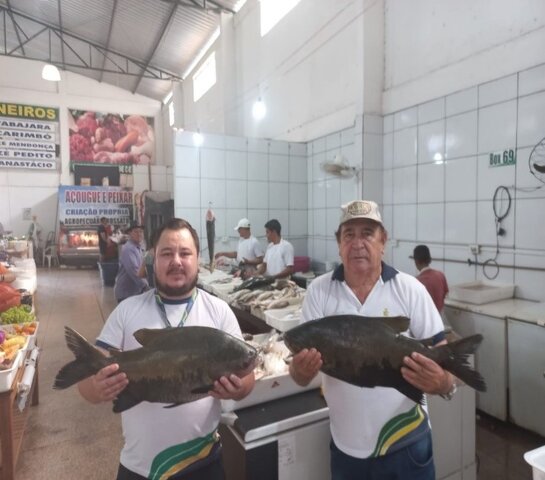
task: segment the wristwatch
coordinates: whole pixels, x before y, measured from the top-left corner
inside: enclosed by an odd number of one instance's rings
[[[453,381],[451,388],[446,394],[440,394],[441,397],[446,400],[451,401],[454,396],[457,390],[457,386],[456,381]]]

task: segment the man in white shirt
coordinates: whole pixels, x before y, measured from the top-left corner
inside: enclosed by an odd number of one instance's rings
[[[222,256],[235,259],[238,265],[242,264],[256,266],[263,262],[264,251],[260,243],[251,233],[251,226],[250,221],[246,218],[242,218],[234,228],[234,230],[238,232],[240,237],[238,244],[237,251],[223,252],[219,252],[215,254],[215,258],[217,259]]]
[[[359,315],[363,323],[367,317],[390,317],[400,315],[410,318],[410,335],[418,339],[431,338],[434,345],[446,343],[441,318],[431,298],[422,284],[412,276],[396,270],[382,261],[387,236],[377,204],[370,201],[356,200],[343,206],[336,237],[342,263],[332,272],[327,273],[314,280],[307,290],[302,310],[303,321],[339,314]],[[435,480],[435,475],[430,424],[426,405],[417,404],[393,388],[385,387],[368,388],[356,386],[324,374],[323,387],[328,405],[332,437],[331,448],[331,480],[353,480],[365,478],[386,478],[400,480]],[[405,358],[401,373],[406,381],[427,394],[438,394],[449,400],[456,390],[455,378],[430,359],[417,353]],[[322,353],[313,348],[294,355],[290,367],[290,373],[298,385],[307,385],[322,366]]]
[[[277,278],[282,278],[289,277],[294,271],[294,248],[289,242],[281,238],[281,225],[277,219],[271,219],[265,225],[267,239],[269,242],[263,262],[258,268],[259,273]]]

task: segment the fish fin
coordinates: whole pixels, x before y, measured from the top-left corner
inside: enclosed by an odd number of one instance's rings
[[[178,402],[180,403],[175,403],[167,405],[163,408],[167,408],[166,409],[174,408],[176,407],[184,404],[184,402]]]
[[[380,320],[387,324],[387,325],[398,333],[404,332],[408,330],[410,325],[410,319],[406,317],[402,316],[398,316],[394,317],[381,317]]]
[[[480,373],[473,369],[468,362],[468,356],[476,351],[483,339],[483,335],[477,334],[435,348],[440,349],[446,349],[449,353],[448,357],[445,361],[442,366],[466,384],[478,391],[485,392],[487,388],[484,380]]]
[[[65,326],[65,339],[68,347],[74,354],[76,359],[63,366],[58,372],[53,385],[53,389],[65,389],[94,374],[108,363],[107,357],[98,349],[92,345],[82,336],[72,328]]]
[[[211,385],[207,385],[201,386],[191,390],[191,393],[194,394],[205,394],[212,390],[213,390],[214,386],[212,383]]]
[[[129,390],[126,389],[120,393],[117,398],[113,399],[113,413],[119,413],[125,411],[140,403],[142,400],[135,397]]]
[[[171,327],[159,329],[153,329],[143,328],[138,330],[133,333],[134,338],[143,346],[147,346],[158,338],[164,335],[165,331],[168,331]]]

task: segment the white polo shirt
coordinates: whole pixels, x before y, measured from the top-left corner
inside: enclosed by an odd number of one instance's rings
[[[283,271],[288,266],[294,266],[294,250],[292,244],[282,238],[278,244],[270,243],[268,245],[265,253],[264,262],[268,265],[265,274],[269,276],[275,275]]]
[[[264,250],[259,241],[252,235],[248,239],[240,238],[238,244],[236,261],[239,263],[245,258],[249,260],[253,260],[264,255]]]
[[[323,390],[329,409],[331,434],[337,447],[348,455],[358,458],[375,457],[398,450],[420,439],[430,428],[426,406],[420,406],[392,387],[361,388],[323,374]],[[303,322],[332,315],[351,314],[373,317],[407,316],[410,320],[409,336],[420,339],[435,337],[436,343],[444,338],[442,320],[431,298],[425,288],[418,280],[383,263],[381,276],[363,304],[359,300],[344,280],[344,268],[341,264],[335,271],[322,275],[310,284],[303,305],[302,314]]]

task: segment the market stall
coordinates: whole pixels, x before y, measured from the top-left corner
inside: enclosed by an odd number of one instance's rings
[[[11,480],[15,478],[15,468],[28,418],[29,411],[28,404],[36,405],[39,399],[38,390],[38,359],[39,351],[36,345],[36,337],[39,325],[32,305],[27,300],[33,298],[3,282],[0,286],[0,418],[2,425],[0,432],[0,449],[1,453],[0,480]]]

